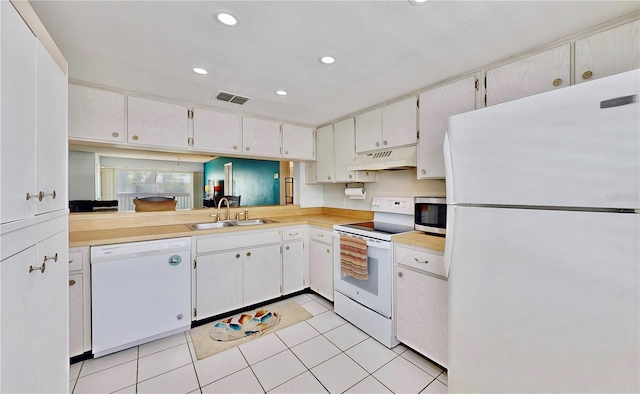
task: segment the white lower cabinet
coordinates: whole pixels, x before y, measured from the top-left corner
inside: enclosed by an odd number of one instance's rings
[[[330,300],[334,298],[333,289],[333,252],[332,235],[331,231],[326,230],[314,227],[310,227],[309,268],[309,279],[310,289]]]
[[[195,269],[195,285],[194,320],[199,320],[279,297],[281,293],[282,276],[281,243],[281,229],[262,231],[250,231],[233,234],[223,234],[195,237]]]
[[[68,260],[69,272],[68,284],[69,290],[69,356],[72,357],[80,355],[91,350],[91,293],[90,248],[86,247],[69,248],[69,256]]]
[[[5,259],[0,262],[1,291],[0,347],[1,351],[0,364],[0,392],[6,393],[68,392],[68,372],[67,271],[67,248],[66,215],[43,225],[50,229],[58,226],[66,229],[50,236]],[[37,234],[42,237],[46,237],[46,230]]]
[[[401,247],[396,246],[395,307],[395,334],[397,339],[406,345],[444,367],[448,367],[448,310],[448,283],[445,277],[432,274],[428,267],[430,263],[437,263],[424,256],[441,257],[441,253],[417,248],[402,248],[405,253],[399,254],[398,251]],[[412,256],[411,251],[416,255],[410,259],[413,264],[400,264],[399,255]],[[415,268],[421,264],[425,268]]]
[[[287,295],[303,289],[307,286],[308,280],[305,279],[309,276],[304,272],[308,270],[308,257],[305,253],[305,226],[297,226],[283,229],[282,240],[283,238],[282,253],[282,294]]]

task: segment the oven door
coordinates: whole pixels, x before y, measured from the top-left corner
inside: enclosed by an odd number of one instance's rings
[[[333,234],[335,247],[334,252],[334,286],[335,290],[365,306],[391,319],[392,291],[392,263],[391,242],[351,234],[334,230]],[[367,250],[368,280],[359,280],[341,273],[340,252],[340,234],[367,240]]]

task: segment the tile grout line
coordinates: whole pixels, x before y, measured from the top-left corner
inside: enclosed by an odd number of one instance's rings
[[[195,364],[194,357],[195,355],[197,360],[197,356],[196,355],[191,353],[191,349],[188,344],[189,344],[189,342],[186,336],[186,332],[184,335],[187,340],[187,347],[189,351],[191,359],[192,360],[191,363],[194,370],[194,374],[195,374],[198,387],[198,388],[202,394],[202,387],[200,383],[199,378]],[[195,352],[195,346],[194,348],[194,354]]]

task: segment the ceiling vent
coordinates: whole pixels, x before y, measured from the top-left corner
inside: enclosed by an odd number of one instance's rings
[[[249,100],[250,100],[250,98],[241,96],[236,94],[227,92],[219,91],[219,93],[216,97],[216,99],[227,102],[230,102],[236,104],[242,105]]]

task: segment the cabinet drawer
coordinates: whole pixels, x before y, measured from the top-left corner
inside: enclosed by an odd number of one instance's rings
[[[69,271],[77,271],[83,269],[83,264],[85,256],[88,257],[88,253],[85,253],[85,249],[69,249],[69,256],[68,260],[69,264]]]
[[[311,227],[310,230],[310,239],[325,243],[332,244],[332,231],[315,227]]]
[[[281,230],[271,230],[269,231],[249,231],[237,233],[232,235],[222,234],[211,236],[198,237],[196,241],[196,254],[208,253],[232,249],[236,249],[281,242]]]
[[[437,251],[429,251],[425,249],[417,248],[412,248],[395,245],[395,259],[396,263],[411,267],[421,271],[429,272],[441,276],[446,276],[444,264],[444,258],[442,253]]]
[[[304,239],[304,227],[300,226],[298,227],[292,227],[283,229],[282,234],[282,240],[285,241]]]

